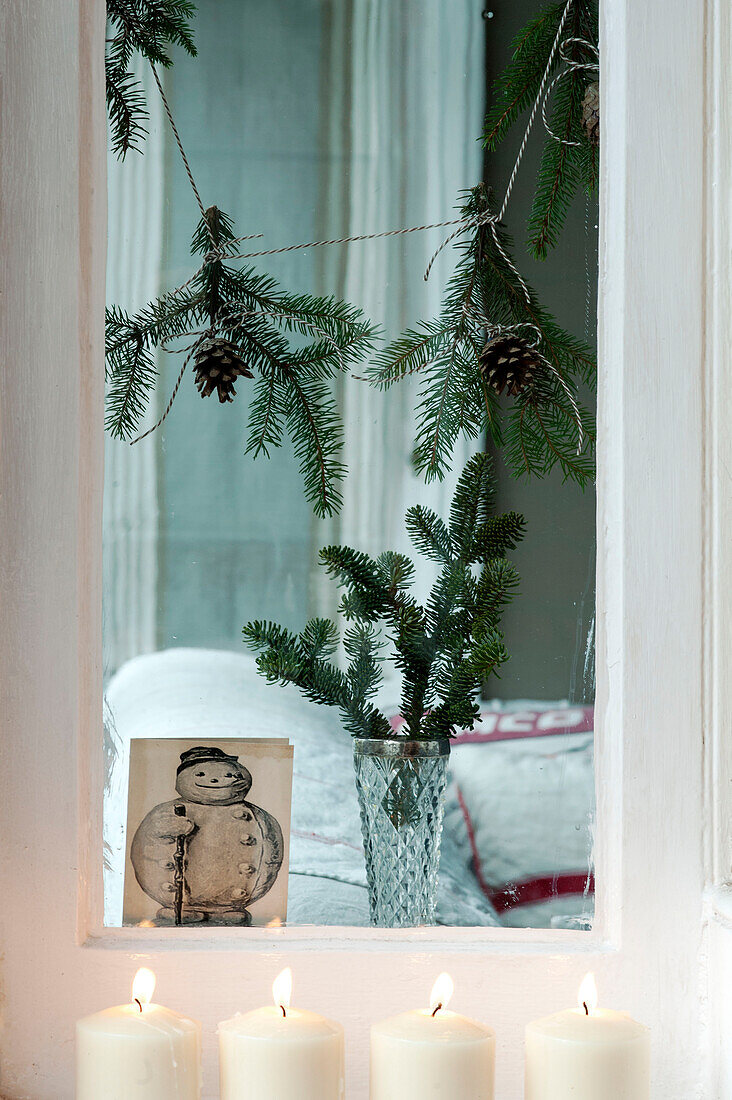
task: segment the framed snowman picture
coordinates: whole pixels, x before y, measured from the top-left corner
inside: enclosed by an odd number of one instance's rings
[[[206,925],[267,926],[286,922],[293,749],[286,739],[131,739],[123,919],[125,925],[177,926]]]

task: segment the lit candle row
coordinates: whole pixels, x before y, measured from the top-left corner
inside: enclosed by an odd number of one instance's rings
[[[103,1011],[79,1021],[77,1028],[77,1100],[200,1100],[200,1024],[152,1002],[155,976],[143,968],[135,978],[131,1003]],[[343,1027],[312,1013],[290,1007],[292,976],[288,968],[273,984],[274,1005],[233,1017],[219,1026],[221,1100],[345,1100]],[[650,1093],[650,1043],[648,1030],[624,1013],[598,1009],[594,982],[590,974],[581,987],[578,1007],[530,1024],[526,1030],[526,1100],[648,1100]],[[495,1032],[446,1008],[453,989],[450,976],[442,974],[433,987],[430,1008],[405,1013],[378,1023],[371,1030],[371,1100],[494,1100]]]

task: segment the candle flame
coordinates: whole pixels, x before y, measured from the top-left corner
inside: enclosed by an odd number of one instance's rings
[[[140,1011],[151,1002],[156,983],[156,976],[152,971],[146,968],[141,968],[137,972],[133,981],[132,990],[132,1000],[139,1005]]]
[[[443,972],[436,980],[431,993],[430,1000],[430,1010],[433,1016],[439,1011],[446,1008],[452,996],[454,989],[454,984],[449,974]]]
[[[578,995],[579,1008],[589,1016],[597,1009],[598,1003],[598,993],[595,980],[593,973],[588,973],[583,980],[579,988]]]
[[[274,981],[272,988],[274,1002],[276,1006],[285,1010],[290,1007],[292,993],[293,979],[292,970],[288,967],[281,972]]]

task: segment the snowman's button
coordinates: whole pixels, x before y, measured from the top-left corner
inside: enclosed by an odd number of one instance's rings
[[[249,891],[243,888],[237,888],[232,891],[232,897],[236,899],[244,898],[248,896]]]
[[[170,870],[175,870],[175,864],[172,860],[164,859],[159,861],[163,869]]]
[[[255,835],[249,834],[243,834],[240,839],[240,843],[245,846],[252,846],[257,843]]]
[[[255,869],[253,865],[248,863],[240,863],[238,869],[241,874],[250,874],[254,873]]]
[[[162,889],[173,894],[176,890],[176,886],[172,883],[167,882],[162,885]]]
[[[232,810],[232,816],[236,819],[240,819],[246,821],[252,821],[252,815],[249,811],[242,807],[237,807]]]

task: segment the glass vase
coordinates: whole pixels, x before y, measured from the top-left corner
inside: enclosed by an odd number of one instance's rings
[[[390,739],[354,739],[354,767],[359,800],[369,896],[371,925],[383,927],[408,927],[436,924],[436,894],[445,798],[447,763],[450,749],[449,740],[412,741],[397,737]]]

